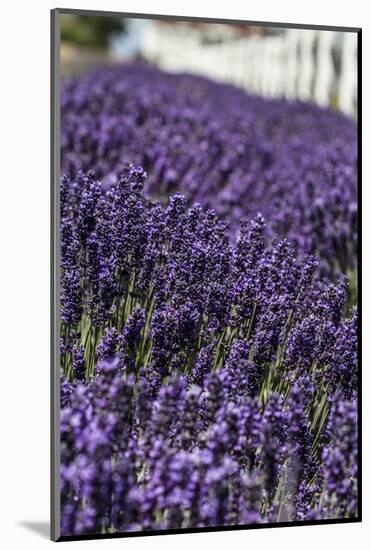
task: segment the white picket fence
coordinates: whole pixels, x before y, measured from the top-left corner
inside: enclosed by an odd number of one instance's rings
[[[300,30],[290,30],[272,35],[257,35],[234,37],[212,42],[205,41],[205,36],[201,30],[184,25],[164,25],[155,23],[147,26],[143,31],[141,49],[144,56],[165,70],[173,72],[185,71],[204,75],[217,80],[230,82],[242,87],[251,92],[268,97],[298,98],[304,100],[313,101],[324,106],[335,106],[349,115],[355,115],[357,98],[357,34],[348,32],[341,33],[330,31]]]

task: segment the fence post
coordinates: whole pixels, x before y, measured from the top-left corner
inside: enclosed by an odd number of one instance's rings
[[[339,108],[347,114],[350,115],[354,115],[355,106],[357,94],[357,35],[354,33],[344,33],[342,44],[341,69],[339,84]]]

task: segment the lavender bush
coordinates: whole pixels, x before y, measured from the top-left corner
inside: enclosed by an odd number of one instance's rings
[[[153,75],[153,95],[144,77],[148,70],[127,70],[131,88],[138,81],[137,93],[130,96],[127,85],[110,70],[67,85],[63,95],[63,166],[70,174],[61,178],[61,478],[61,535],[238,525],[299,520],[357,517],[357,309],[349,311],[347,278],[339,275],[331,280],[319,275],[318,260],[306,250],[327,253],[329,267],[341,266],[338,253],[346,254],[342,268],[354,266],[355,136],[352,124],[339,116],[320,111],[324,118],[333,120],[340,137],[334,141],[320,116],[313,125],[314,107],[273,102],[265,113],[267,103],[222,85],[221,89],[199,78]],[[148,180],[144,169],[132,165],[111,176],[124,158],[123,150],[134,157],[147,155]],[[274,238],[281,207],[281,220],[291,240]],[[79,164],[95,166],[104,177],[101,185],[95,172],[78,172]],[[310,141],[298,138],[295,126],[301,119]],[[300,117],[280,121],[280,108]],[[195,116],[207,92],[213,99]],[[231,96],[231,111],[218,109]],[[166,178],[176,159],[178,173]],[[255,210],[266,207],[270,222]],[[341,237],[341,247],[334,246],[333,235]],[[173,187],[182,191],[164,200]],[[258,173],[261,186],[251,184]],[[315,245],[307,247],[308,234]],[[340,226],[330,224],[334,216]]]
[[[237,235],[242,217],[252,219],[260,212],[266,219],[266,235],[269,240],[287,238],[302,258],[308,253],[319,257],[322,274],[334,276],[338,272],[347,273],[352,279],[356,268],[357,240],[357,132],[354,122],[338,112],[297,101],[271,100],[250,96],[233,86],[212,82],[202,77],[166,74],[154,68],[134,65],[101,69],[81,77],[70,79],[63,84],[61,96],[62,116],[61,148],[63,173],[75,178],[79,170],[94,169],[106,189],[115,183],[126,162],[138,163],[148,172],[147,195],[166,201],[170,194],[181,191],[190,207],[196,202],[215,211],[220,218],[229,222],[232,236]]]

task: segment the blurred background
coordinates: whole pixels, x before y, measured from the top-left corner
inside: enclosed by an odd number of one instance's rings
[[[351,116],[356,116],[357,102],[357,37],[355,33],[343,32],[255,27],[242,24],[215,24],[192,22],[177,22],[166,20],[150,20],[104,16],[74,15],[61,15],[61,69],[62,77],[86,71],[97,65],[143,60],[169,72],[187,72],[206,76],[214,80],[232,83],[252,93],[267,97],[284,97],[290,99],[299,99],[338,109]]]

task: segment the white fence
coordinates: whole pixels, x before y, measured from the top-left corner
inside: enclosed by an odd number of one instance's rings
[[[176,72],[184,71],[202,74],[214,79],[233,83],[251,92],[270,97],[296,98],[313,101],[324,106],[331,105],[350,115],[355,115],[357,98],[357,37],[356,33],[306,30],[290,30],[274,35],[256,35],[231,38],[212,43],[205,41],[205,36],[200,30],[184,25],[169,26],[154,23],[145,28],[142,38],[142,54],[165,70]]]

